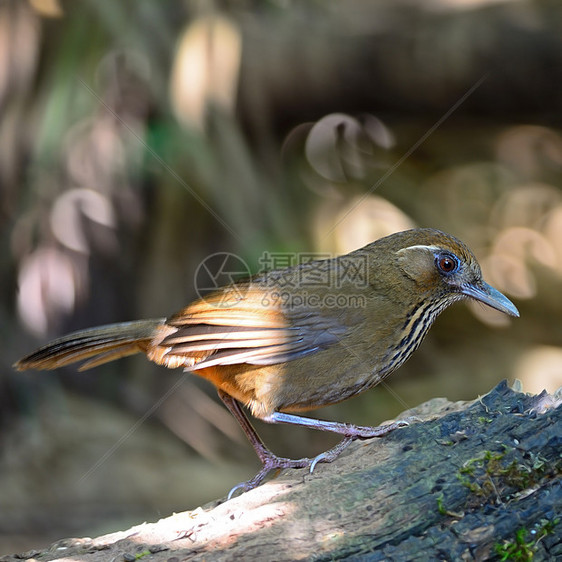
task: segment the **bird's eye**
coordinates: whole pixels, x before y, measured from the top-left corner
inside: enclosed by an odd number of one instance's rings
[[[436,263],[438,270],[442,273],[446,274],[450,274],[455,273],[458,269],[460,265],[458,258],[450,254],[441,254],[436,257]]]

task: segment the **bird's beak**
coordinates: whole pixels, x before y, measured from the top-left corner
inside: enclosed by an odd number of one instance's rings
[[[512,302],[500,292],[483,281],[482,281],[476,285],[477,284],[468,284],[462,287],[461,292],[465,295],[483,303],[499,311],[514,317],[519,317],[520,315],[518,310]]]

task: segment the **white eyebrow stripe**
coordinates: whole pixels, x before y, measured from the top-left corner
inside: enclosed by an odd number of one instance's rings
[[[409,247],[400,249],[395,253],[399,254],[405,251],[410,250],[421,249],[431,251],[441,251],[442,249],[441,247],[434,245],[414,245]]]

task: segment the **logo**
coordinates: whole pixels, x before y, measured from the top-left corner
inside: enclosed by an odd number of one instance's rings
[[[333,260],[329,254],[301,253],[279,253],[265,252],[258,260],[261,270],[253,280],[263,293],[261,306],[286,309],[295,308],[363,308],[366,304],[366,298],[362,291],[368,287],[368,266],[367,257],[363,255],[343,256]],[[194,286],[200,299],[217,308],[234,306],[246,297],[245,292],[249,285],[236,282],[249,278],[251,273],[247,263],[236,254],[222,252],[210,255],[200,262],[194,275]]]
[[[219,302],[213,298],[213,305],[228,307],[243,298],[243,288],[233,284],[239,279],[250,276],[250,269],[244,260],[235,254],[224,252],[220,252],[208,256],[200,262],[195,272],[194,279],[194,287],[199,298],[203,300],[209,300],[213,292],[220,288],[224,288],[230,286],[228,290],[222,292]]]

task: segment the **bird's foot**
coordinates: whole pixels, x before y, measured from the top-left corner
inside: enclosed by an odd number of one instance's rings
[[[267,476],[272,470],[281,470],[287,468],[302,468],[310,465],[314,459],[305,458],[299,459],[291,459],[277,456],[268,450],[268,454],[262,456],[263,465],[260,471],[250,480],[238,484],[231,489],[228,495],[227,499],[231,499],[237,491],[241,491],[242,493],[253,489],[258,486]]]
[[[408,426],[410,422],[403,420],[399,420],[395,422],[375,427],[365,426],[348,425],[342,433],[347,437],[354,439],[367,439],[384,436],[393,431],[399,428]]]
[[[346,436],[342,441],[330,449],[312,458],[291,459],[278,456],[266,449],[262,452],[261,458],[263,465],[261,469],[252,479],[241,483],[233,487],[228,494],[227,499],[231,499],[237,491],[241,491],[242,493],[253,489],[261,484],[262,482],[272,470],[281,470],[287,468],[302,468],[309,467],[309,472],[312,473],[318,463],[332,463],[355,438]]]

